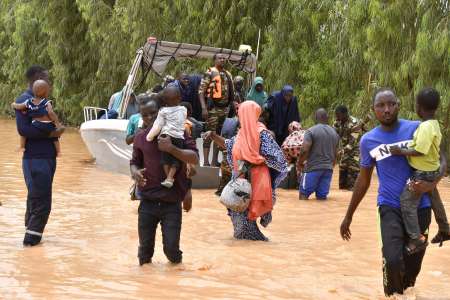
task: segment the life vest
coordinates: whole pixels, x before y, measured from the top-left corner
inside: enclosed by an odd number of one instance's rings
[[[216,67],[212,67],[208,69],[208,73],[210,74],[210,82],[207,89],[207,94],[206,92],[207,97],[212,99],[215,100],[221,100],[222,98],[222,79],[219,71]]]

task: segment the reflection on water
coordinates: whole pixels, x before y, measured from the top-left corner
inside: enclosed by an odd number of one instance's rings
[[[383,298],[381,270],[375,203],[375,186],[371,190],[354,218],[353,239],[350,243],[343,243],[338,236],[338,228],[351,193],[336,191],[336,183],[329,202],[299,201],[295,191],[280,191],[274,214],[274,221],[265,232],[271,239],[270,243],[238,241],[231,239],[232,228],[224,210],[211,191],[194,191],[194,207],[192,212],[184,215],[182,237],[183,265],[171,266],[163,255],[160,235],[158,233],[154,264],[142,267],[137,266],[137,203],[128,200],[128,188],[131,182],[128,177],[100,171],[92,163],[77,131],[68,132],[61,141],[63,157],[59,158],[54,187],[52,213],[44,235],[43,244],[33,248],[23,248],[21,244],[24,230],[23,221],[26,193],[21,170],[21,158],[15,151],[19,142],[13,121],[0,121],[0,200],[3,204],[0,209],[0,299],[172,299],[176,298],[197,299],[378,299]],[[418,299],[450,299],[450,242],[442,248],[430,246],[417,287]],[[440,186],[450,212],[450,185],[445,183]],[[434,223],[430,233],[437,232]]]

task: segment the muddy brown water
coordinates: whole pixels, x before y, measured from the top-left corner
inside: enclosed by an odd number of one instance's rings
[[[240,241],[232,239],[232,227],[224,209],[210,190],[193,190],[194,204],[191,212],[183,213],[182,246],[185,261],[179,266],[169,265],[162,251],[161,237],[158,231],[154,263],[143,267],[138,267],[136,255],[138,243],[137,230],[137,202],[128,201],[128,191],[131,181],[128,177],[101,171],[92,162],[78,132],[74,130],[66,133],[61,141],[63,156],[59,158],[53,191],[53,206],[42,244],[33,248],[22,248],[26,191],[21,169],[21,157],[15,150],[19,142],[14,121],[0,119],[0,202],[0,299],[383,299],[380,248],[376,208],[376,180],[354,217],[351,242],[344,242],[339,238],[338,228],[352,194],[337,190],[335,175],[330,199],[325,202],[297,200],[297,191],[279,190],[273,223],[264,231],[271,239],[269,243]],[[450,299],[450,242],[440,248],[434,245],[429,247],[416,288],[418,299]],[[450,185],[447,178],[440,186],[448,211],[450,211]],[[432,236],[437,230],[434,222],[431,229]]]

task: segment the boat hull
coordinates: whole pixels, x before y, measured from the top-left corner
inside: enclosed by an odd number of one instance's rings
[[[81,136],[89,151],[95,160],[97,166],[105,170],[126,175],[130,175],[129,168],[129,163],[132,153],[132,145],[125,144],[126,130],[128,120],[112,119],[108,120],[94,120],[85,122],[81,125],[80,130]],[[196,166],[197,174],[193,178],[193,188],[206,189],[217,188],[219,181],[219,168],[211,167],[204,167]],[[197,148],[199,149],[200,161],[203,161],[202,144],[202,139],[197,139]]]

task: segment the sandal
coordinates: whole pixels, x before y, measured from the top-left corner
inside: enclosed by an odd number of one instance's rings
[[[166,179],[162,182],[161,181],[161,185],[167,188],[171,188],[173,186],[174,182],[174,180]]]
[[[408,255],[412,255],[419,252],[424,251],[428,245],[428,243],[429,242],[418,239],[413,239],[415,240],[410,240],[408,243],[405,247],[406,251]]]
[[[450,236],[449,233],[447,233],[439,231],[436,235],[431,241],[432,244],[436,244],[439,243],[439,247],[442,247],[444,241],[450,240]]]

